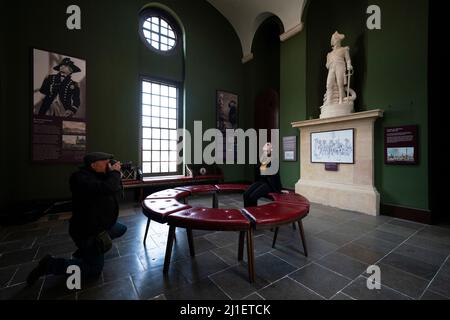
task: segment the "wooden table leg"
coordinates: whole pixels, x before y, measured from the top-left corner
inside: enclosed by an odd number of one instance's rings
[[[243,260],[244,246],[245,235],[245,231],[241,231],[239,235],[239,239],[238,256],[238,260],[239,262]]]
[[[254,268],[254,255],[253,236],[253,230],[250,228],[247,232],[247,245],[248,265],[249,279],[250,283],[254,282],[255,275]]]
[[[279,227],[276,227],[273,240],[272,248],[275,248],[277,238],[279,230]]]
[[[305,236],[303,227],[302,220],[299,220],[298,222],[299,230],[302,241],[305,256],[307,257],[308,255],[306,244]]]
[[[195,251],[193,238],[193,234],[192,229],[186,229],[188,241],[190,253],[191,257],[195,257]]]
[[[168,274],[169,268],[171,257],[172,251],[174,238],[176,227],[172,226],[170,226],[167,243],[166,246],[166,251],[164,264],[164,268],[163,272]]]
[[[149,228],[151,220],[152,219],[148,218],[146,229],[143,242],[144,246],[146,245],[146,240],[148,233]]]

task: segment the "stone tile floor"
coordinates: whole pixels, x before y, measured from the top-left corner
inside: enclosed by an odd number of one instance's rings
[[[123,203],[121,207],[120,221],[128,226],[128,231],[124,237],[114,241],[113,249],[106,255],[106,263],[101,277],[94,281],[82,283],[82,290],[74,292],[67,289],[65,277],[47,276],[29,288],[24,282],[28,273],[46,253],[57,256],[70,257],[75,248],[67,232],[69,214],[49,216],[28,225],[8,227],[0,227],[0,299],[78,300],[91,299],[111,299],[115,300],[136,299],[243,299],[252,300],[275,299],[335,300],[380,299],[390,300],[429,299],[450,299],[450,229],[446,227],[429,226],[383,216],[375,217],[313,204],[310,215],[303,221],[310,255],[307,259],[303,254],[299,234],[290,226],[281,228],[276,248],[271,247],[273,233],[269,230],[256,232],[255,244],[256,266],[256,282],[250,285],[245,261],[240,265],[237,261],[237,233],[194,231],[197,257],[191,260],[184,230],[178,230],[171,267],[168,276],[163,276],[162,270],[168,226],[152,222],[146,246],[142,244],[146,221],[138,203]],[[365,272],[370,265],[377,265],[381,271],[381,290],[371,290],[367,289],[367,280],[371,275]],[[238,195],[220,196],[220,207],[237,208],[242,207],[242,196]],[[211,206],[211,198],[197,197],[189,200],[192,205]]]

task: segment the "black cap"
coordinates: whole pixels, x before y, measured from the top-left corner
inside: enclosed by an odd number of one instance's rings
[[[109,160],[114,158],[115,157],[111,154],[106,153],[102,152],[93,152],[85,155],[84,160],[84,164],[88,166],[97,161],[105,160]]]

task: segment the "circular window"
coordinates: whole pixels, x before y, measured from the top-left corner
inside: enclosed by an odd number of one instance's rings
[[[152,48],[158,51],[163,52],[168,52],[172,50],[176,46],[177,42],[177,35],[173,26],[164,18],[159,15],[149,15],[142,20],[141,29],[142,34],[146,41],[148,45]]]

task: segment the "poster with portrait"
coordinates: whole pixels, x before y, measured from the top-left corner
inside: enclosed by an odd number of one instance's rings
[[[238,95],[225,91],[218,90],[216,94],[216,107],[217,127],[222,133],[224,137],[223,154],[225,160],[226,154],[230,154],[234,152],[234,159],[238,158],[237,157],[237,139],[233,137],[231,141],[228,141],[225,139],[226,135],[226,130],[230,129],[234,130],[238,129],[238,116],[239,114]]]
[[[87,135],[86,114],[86,61],[72,56],[38,49],[32,49],[32,80],[33,85],[32,100],[32,161],[47,163],[77,163],[81,162],[86,152]]]

